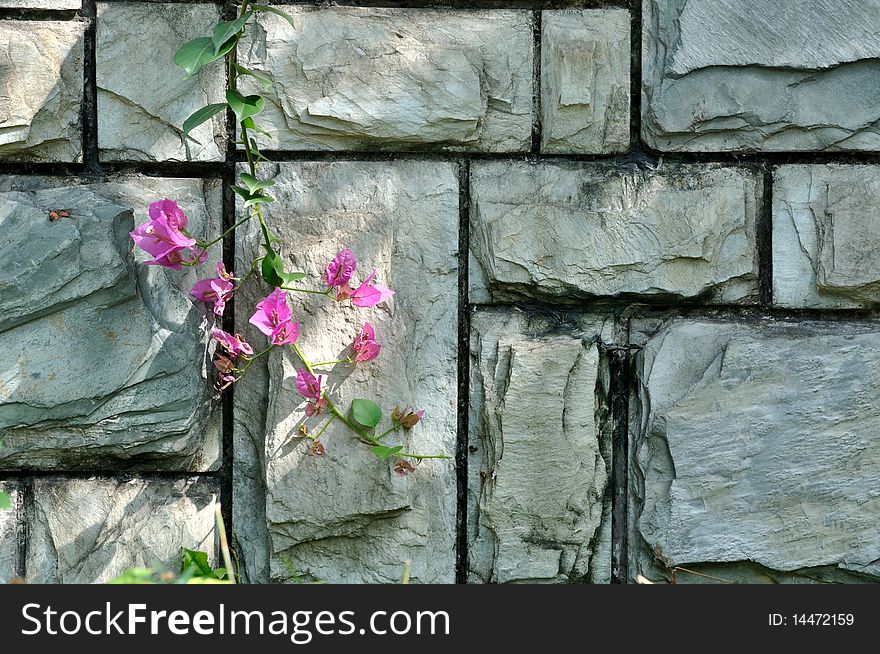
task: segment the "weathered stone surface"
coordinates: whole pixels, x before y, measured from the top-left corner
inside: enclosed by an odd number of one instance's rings
[[[81,0],[0,0],[0,8],[44,9],[61,10],[81,9]]]
[[[191,114],[205,105],[224,101],[225,71],[220,62],[209,65],[194,78],[186,79],[184,71],[173,64],[174,53],[183,43],[209,34],[220,18],[218,6],[211,4],[113,2],[98,4],[97,35],[97,71],[99,130],[99,147],[104,160],[173,161],[218,161],[225,157],[225,115],[221,113],[191,131],[188,138],[184,138],[182,124]]]
[[[80,114],[83,88],[83,45],[84,23],[77,21],[0,21],[0,128],[0,159],[28,161],[80,161],[82,149]]]
[[[27,580],[31,583],[102,583],[114,578],[130,567],[150,567],[178,572],[181,565],[181,547],[208,552],[210,559],[215,562],[215,506],[218,494],[213,482],[199,479],[153,480],[133,479],[129,481],[94,479],[37,479],[34,483],[34,508],[28,534],[26,558]]]
[[[880,408],[875,400],[880,388],[880,330],[871,323],[775,323],[740,324],[677,319],[646,329],[651,337],[636,358],[637,391],[630,407],[636,486],[639,502],[630,523],[637,531],[631,539],[639,565],[630,569],[653,577],[676,565],[699,570],[699,563],[732,564],[736,578],[808,577],[866,575],[880,578],[880,536],[876,528],[880,511]]]
[[[595,296],[637,295],[695,298],[728,303],[752,302],[755,296],[757,266],[755,240],[756,205],[763,186],[758,176],[748,169],[704,166],[672,166],[657,172],[619,169],[595,164],[532,164],[525,162],[474,162],[471,175],[471,301],[478,302],[545,298],[566,303]]]
[[[876,227],[880,222],[880,209],[876,205],[880,190],[880,167],[855,165],[786,165],[778,168],[774,175],[773,210],[773,281],[774,301],[777,305],[789,307],[846,308],[870,307],[880,301],[880,236]]]
[[[189,230],[200,239],[218,233],[220,192],[217,182],[132,177],[92,183],[84,179],[9,177],[0,179],[0,436],[7,446],[0,451],[0,468],[118,470],[122,468],[204,470],[219,464],[219,411],[213,411],[206,371],[205,307],[194,305],[188,293],[202,270],[176,272],[137,264],[149,255],[134,253],[128,231],[147,219],[148,203],[166,197],[177,199],[190,217]],[[71,216],[52,223],[48,212],[65,208]]]
[[[378,360],[357,366],[336,365],[329,375],[331,394],[345,411],[353,398],[370,398],[382,403],[387,415],[395,405],[425,408],[426,418],[410,432],[386,440],[423,453],[454,453],[456,437],[456,347],[458,189],[455,165],[439,162],[341,162],[276,165],[273,173],[275,202],[267,206],[269,224],[284,244],[287,264],[312,275],[304,283],[319,287],[318,275],[340,247],[349,246],[358,257],[358,281],[377,268],[382,281],[398,291],[388,303],[370,310],[349,307],[312,295],[291,293],[294,313],[300,324],[298,344],[312,361],[333,361],[345,352],[365,320],[373,324],[383,348]],[[291,571],[329,581],[362,582],[397,582],[407,559],[413,560],[412,577],[421,582],[453,582],[456,478],[451,460],[427,460],[406,478],[393,474],[390,460],[382,463],[337,420],[324,434],[327,452],[322,458],[309,455],[307,443],[296,437],[301,424],[317,429],[321,419],[307,420],[293,381],[301,364],[290,350],[269,355],[267,404],[265,411],[266,516],[271,549],[271,577],[289,580]],[[238,266],[242,270],[261,252],[258,224],[252,222],[239,231]],[[266,340],[247,323],[254,304],[243,305],[243,293],[254,299],[269,292],[264,288],[240,293],[236,314],[240,330],[260,347]],[[256,426],[238,439],[250,439],[263,413],[263,407],[237,403],[237,430],[247,421]]]
[[[475,313],[472,322],[472,355],[469,505],[469,572],[472,583],[539,582],[581,582],[607,583],[610,579],[610,424],[607,418],[607,367],[599,349],[600,338],[610,327],[599,317],[587,318],[574,325],[557,326],[544,318],[492,311]]]
[[[880,0],[841,3],[834,0],[814,0],[807,11],[801,0],[781,0],[770,5],[762,0],[644,0],[643,35],[643,137],[648,145],[661,150],[716,151],[741,150],[877,150],[880,146],[880,106],[874,101],[880,90]]]
[[[275,79],[260,124],[272,134],[268,146],[274,149],[416,149],[426,147],[487,151],[525,151],[530,147],[532,122],[532,13],[527,11],[460,12],[419,9],[374,9],[347,7],[320,9],[284,6],[295,18],[297,30],[276,15],[259,14],[259,26],[239,48],[245,66],[265,73]],[[243,84],[259,85],[245,78]]]
[[[542,151],[550,153],[578,153],[599,154],[625,152],[628,148],[630,137],[630,15],[626,9],[544,11],[542,17]]]
[[[10,482],[2,481],[0,485],[0,492],[6,493],[12,504],[12,509],[0,509],[0,583],[6,583],[17,576],[17,565],[19,544],[18,523],[17,517],[19,509],[18,505],[20,501],[16,486]]]

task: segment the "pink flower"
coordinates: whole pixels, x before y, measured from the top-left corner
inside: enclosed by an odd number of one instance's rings
[[[221,278],[199,280],[193,287],[191,294],[199,300],[213,304],[213,312],[218,316],[222,316],[225,308],[225,303],[231,296],[234,288],[232,283]]]
[[[303,398],[318,400],[322,398],[322,393],[321,389],[323,378],[322,374],[317,376],[305,369],[298,369],[296,379],[296,386],[299,393]]]
[[[220,329],[214,328],[211,333],[212,339],[217,341],[218,345],[224,348],[234,360],[239,354],[252,355],[254,352],[253,348],[239,335],[232,335]]]
[[[309,417],[321,415],[328,405],[328,401],[323,397],[318,399],[313,402],[309,402],[306,407],[305,411],[307,416]]]
[[[288,321],[278,324],[270,335],[270,341],[272,345],[286,345],[294,343],[298,337],[298,323]]]
[[[352,252],[347,247],[339,251],[331,262],[326,266],[324,278],[329,287],[341,286],[347,283],[351,278],[356,268],[357,264],[356,260]]]
[[[371,280],[376,276],[375,269],[360,286],[352,292],[350,297],[353,305],[361,307],[371,307],[387,300],[394,295],[393,291],[380,284],[370,284]]]
[[[405,460],[400,459],[396,461],[393,467],[393,471],[399,476],[405,476],[415,471],[416,469],[412,464]]]
[[[355,339],[352,345],[352,350],[353,358],[356,363],[363,363],[377,358],[381,349],[381,345],[375,339],[375,333],[371,324],[367,321],[363,326],[361,331]]]
[[[398,423],[406,429],[411,429],[423,418],[425,411],[423,410],[415,410],[411,407],[405,407],[402,411],[399,407],[395,407],[392,412],[391,417],[393,422]]]
[[[266,335],[271,337],[273,333],[279,325],[292,321],[292,311],[287,303],[287,292],[277,287],[272,293],[263,300],[257,304],[257,310],[250,318],[249,322]]]
[[[187,250],[196,244],[196,240],[180,232],[187,224],[186,216],[176,203],[170,200],[164,200],[150,205],[149,212],[150,220],[136,228],[130,234],[136,245],[152,256],[153,259],[145,261],[145,265],[158,265],[179,270],[183,261],[182,250]]]
[[[228,281],[238,280],[239,278],[234,277],[233,274],[226,271],[224,263],[220,261],[216,264],[216,269],[218,277],[223,280]]]

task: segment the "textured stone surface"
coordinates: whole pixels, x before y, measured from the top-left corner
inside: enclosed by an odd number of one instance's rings
[[[786,165],[778,168],[774,174],[773,211],[773,278],[774,304],[787,307],[850,308],[870,307],[880,301],[880,237],[877,227],[880,222],[880,210],[877,206],[877,198],[880,194],[880,167],[849,165]]]
[[[208,552],[212,561],[216,561],[214,528],[217,491],[211,481],[191,479],[146,481],[140,478],[126,481],[94,479],[37,479],[34,483],[34,508],[28,536],[26,560],[27,580],[31,583],[102,583],[114,578],[130,567],[152,567],[179,572],[181,564],[181,547]]]
[[[527,11],[456,12],[419,9],[374,9],[343,7],[320,9],[285,6],[297,23],[296,32],[280,17],[261,13],[259,26],[239,49],[246,66],[273,76],[274,82],[260,123],[273,135],[268,146],[274,149],[416,149],[424,147],[494,151],[524,151],[530,147],[532,123],[532,14]]]
[[[0,8],[46,9],[61,10],[81,9],[81,0],[0,0]]]
[[[9,509],[0,509],[0,583],[6,583],[17,576],[18,542],[18,522],[17,518],[20,501],[16,486],[12,482],[0,481],[0,491],[8,495],[13,507]]]
[[[224,159],[225,147],[225,115],[221,113],[191,131],[188,140],[183,137],[182,123],[195,111],[208,104],[224,101],[225,72],[221,63],[216,62],[207,66],[195,78],[185,79],[185,72],[173,64],[174,53],[183,43],[209,34],[219,19],[219,8],[213,4],[115,3],[98,3],[97,38],[97,72],[99,127],[99,147],[104,160],[173,161],[215,161]]]
[[[628,10],[610,9],[609,10],[545,11],[542,17],[542,57],[541,72],[542,94],[542,151],[550,153],[579,153],[598,154],[623,152],[628,149],[630,132],[630,17]]]
[[[77,21],[0,21],[0,159],[28,161],[79,161],[82,150],[80,114],[83,88],[83,43],[84,23]]]
[[[425,408],[425,420],[403,438],[408,450],[453,454],[456,440],[457,266],[458,189],[455,165],[438,162],[339,162],[275,165],[275,201],[269,208],[268,222],[284,243],[297,245],[284,255],[290,265],[313,275],[305,283],[320,287],[317,276],[340,247],[349,246],[359,258],[357,280],[377,268],[382,281],[399,292],[389,303],[373,309],[357,309],[305,294],[293,294],[294,315],[300,322],[299,344],[313,361],[335,360],[346,350],[365,320],[373,324],[383,348],[379,360],[356,367],[336,365],[330,375],[332,394],[342,408],[358,397],[379,400],[388,413],[397,404]],[[391,470],[391,461],[381,462],[338,421],[325,432],[326,457],[313,457],[296,434],[304,420],[312,430],[319,425],[318,419],[305,421],[304,404],[295,391],[294,378],[300,364],[292,352],[273,351],[268,360],[269,379],[265,413],[266,516],[271,547],[271,578],[290,579],[290,570],[327,581],[398,582],[406,559],[413,560],[412,577],[419,582],[453,582],[456,480],[452,461],[426,460],[412,476],[398,477]],[[238,264],[240,270],[261,253],[258,224],[251,223],[239,233]],[[269,291],[255,288],[241,293],[236,314],[240,330],[259,346],[266,340],[246,323],[254,304],[242,308],[244,293],[255,299]],[[237,430],[246,422],[256,426],[263,415],[263,407],[237,403]],[[249,430],[235,442],[250,439],[254,430]],[[250,465],[241,462],[239,476]]]
[[[588,297],[632,294],[685,297],[732,303],[753,301],[756,291],[755,219],[757,198],[761,195],[761,180],[747,169],[694,166],[671,166],[655,172],[626,170],[591,164],[531,164],[527,162],[474,162],[471,174],[471,300],[477,302],[543,298],[569,303]]]
[[[752,564],[752,568],[809,576],[850,573],[880,577],[880,537],[876,528],[880,511],[880,410],[875,400],[880,388],[880,331],[875,324],[755,323],[751,324],[674,320],[649,329],[651,336],[636,359],[637,393],[630,407],[634,443],[635,489],[642,502],[631,523],[638,530],[634,538],[643,574],[656,575],[664,565],[692,568],[702,562]]]
[[[607,419],[607,368],[599,350],[600,336],[607,327],[601,318],[586,318],[576,325],[554,326],[546,319],[508,313],[480,311],[472,320],[472,353],[469,515],[469,580],[479,583],[536,582],[608,582],[610,578],[610,425]]]
[[[121,468],[201,470],[217,465],[219,453],[219,411],[213,412],[205,368],[204,305],[193,305],[188,293],[201,270],[178,272],[135,264],[149,257],[140,251],[134,256],[128,232],[146,219],[149,202],[165,197],[176,198],[189,215],[191,233],[202,238],[218,232],[220,190],[215,182],[130,177],[95,183],[80,179],[7,177],[0,180],[0,436],[7,446],[0,452],[0,468],[117,470]],[[47,212],[65,208],[71,216],[52,223]]]
[[[880,146],[880,106],[874,100],[880,92],[880,0],[865,0],[841,3],[835,0],[814,0],[807,11],[801,0],[781,0],[770,5],[762,0],[644,0],[643,49],[643,138],[652,147],[662,150],[716,151],[739,150],[877,150]]]

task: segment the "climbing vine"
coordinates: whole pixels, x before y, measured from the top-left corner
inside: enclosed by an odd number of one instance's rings
[[[234,114],[237,128],[236,144],[244,150],[248,171],[240,173],[232,189],[241,199],[244,216],[215,239],[202,243],[187,231],[187,216],[177,203],[167,198],[150,204],[148,221],[130,233],[136,245],[153,257],[144,263],[177,270],[206,263],[209,250],[244,224],[254,220],[259,223],[263,253],[240,279],[218,262],[215,276],[198,281],[192,290],[193,297],[209,305],[216,321],[222,317],[227,303],[244,283],[256,276],[272,290],[256,307],[248,322],[265,337],[265,346],[257,349],[242,336],[213,327],[210,336],[216,347],[213,357],[218,389],[222,391],[243,379],[253,362],[279,347],[290,348],[301,363],[296,376],[296,389],[306,402],[306,417],[323,417],[319,427],[310,431],[304,423],[295,437],[309,443],[309,451],[318,457],[326,453],[322,435],[334,420],[343,424],[380,459],[393,461],[394,473],[408,475],[425,459],[450,457],[443,454],[423,454],[405,451],[403,444],[392,445],[384,439],[399,431],[412,429],[424,416],[423,410],[396,407],[388,413],[389,427],[379,430],[386,412],[371,399],[354,399],[346,412],[335,403],[324,382],[328,365],[364,365],[380,356],[381,346],[372,323],[364,322],[345,359],[313,363],[297,343],[300,329],[290,302],[292,293],[324,296],[329,300],[367,309],[388,301],[395,292],[380,283],[375,269],[356,283],[357,261],[354,253],[345,247],[326,265],[317,284],[306,286],[307,272],[288,270],[280,253],[282,241],[274,236],[263,212],[263,205],[275,201],[270,192],[275,181],[258,178],[258,163],[270,161],[260,150],[258,138],[269,134],[257,124],[266,100],[259,94],[243,95],[239,90],[239,79],[252,76],[266,91],[272,84],[270,77],[242,66],[237,59],[237,46],[249,21],[260,12],[270,12],[285,18],[295,30],[293,17],[277,8],[242,0],[236,19],[218,22],[210,36],[200,37],[181,46],[173,60],[190,77],[198,75],[204,67],[225,59],[227,70],[226,102],[206,105],[189,116],[182,125],[185,139],[193,129],[224,111]]]

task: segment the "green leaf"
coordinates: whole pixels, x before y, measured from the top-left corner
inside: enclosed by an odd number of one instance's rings
[[[240,122],[251,116],[259,114],[263,110],[265,102],[261,96],[257,95],[242,96],[237,90],[227,90],[226,95],[227,101]]]
[[[241,173],[240,176],[241,181],[245,184],[249,192],[254,195],[263,189],[268,188],[275,185],[275,180],[260,180],[254,176],[248,173]]]
[[[307,274],[300,272],[286,273],[284,270],[284,263],[282,257],[275,250],[270,250],[263,258],[261,265],[261,274],[264,281],[268,284],[275,287],[286,285],[304,278]]]
[[[254,11],[263,11],[272,13],[277,15],[283,18],[296,30],[296,26],[293,17],[289,14],[281,10],[274,7],[263,5],[251,5],[251,9]]]
[[[206,552],[190,550],[186,548],[182,548],[183,566],[184,571],[191,569],[194,577],[205,576],[214,576],[213,570],[208,561],[208,556]]]
[[[228,105],[225,103],[214,103],[201,108],[195,112],[184,121],[183,126],[183,130],[185,137],[189,134],[191,130],[210,119],[217,114],[225,110]]]
[[[403,449],[403,446],[394,446],[394,447],[382,445],[378,445],[371,448],[371,451],[376,455],[383,460],[386,460],[395,455]]]
[[[247,199],[243,206],[246,208],[258,204],[265,203],[269,203],[275,201],[271,196],[260,194],[256,194]]]
[[[247,68],[235,62],[234,66],[239,75],[250,76],[258,80],[262,86],[264,90],[268,91],[272,85],[272,79],[263,74]]]
[[[377,426],[381,420],[382,416],[382,410],[380,406],[371,400],[359,399],[354,399],[351,404],[352,416],[356,422],[366,427],[373,428]]]
[[[107,582],[109,584],[157,584],[156,571],[148,568],[129,568],[119,576]]]
[[[8,494],[4,493],[5,492],[0,491],[0,510],[6,510],[12,508],[11,500]]]
[[[212,38],[216,54],[220,50],[227,41],[238,34],[253,14],[253,11],[249,11],[233,21],[221,21],[214,27]]]
[[[248,130],[252,130],[271,138],[272,134],[257,126],[252,118],[248,118],[242,121],[242,126],[248,129]]]
[[[185,44],[178,49],[174,56],[174,63],[184,69],[189,77],[196,75],[203,66],[227,54],[235,45],[235,39],[230,39],[216,51],[211,37],[201,37]]]

